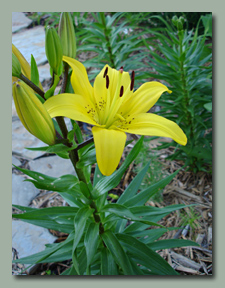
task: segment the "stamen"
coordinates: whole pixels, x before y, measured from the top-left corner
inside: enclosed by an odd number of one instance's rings
[[[108,90],[109,86],[109,78],[107,74],[106,76],[106,87]]]
[[[107,66],[104,72],[103,78],[105,78],[108,72],[108,68]]]
[[[123,66],[121,66],[119,70],[122,74],[123,72]]]
[[[134,82],[135,78],[134,80],[135,76],[135,72],[133,70],[132,73],[131,78],[130,91],[132,91],[134,87]]]
[[[124,92],[124,88],[125,87],[121,86],[120,91],[120,97],[122,97]]]

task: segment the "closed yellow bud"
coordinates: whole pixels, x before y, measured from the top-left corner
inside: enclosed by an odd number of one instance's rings
[[[37,97],[32,89],[26,84],[23,81],[19,80],[13,83],[13,96],[17,113],[22,123],[27,130],[36,137],[45,143],[52,146],[55,142],[56,136],[54,125],[52,120],[45,107]]]
[[[12,53],[15,55],[19,62],[21,66],[21,71],[24,76],[30,80],[31,80],[31,68],[29,64],[24,57],[16,47],[12,44]],[[14,82],[18,80],[18,78],[14,77],[12,77],[12,82]],[[40,81],[39,80],[39,85],[38,85],[41,90],[43,90],[43,88]]]
[[[76,56],[76,43],[75,30],[73,25],[72,18],[70,12],[62,12],[60,18],[59,26],[58,31],[59,36],[61,40],[63,52],[63,55],[71,58],[75,58]]]

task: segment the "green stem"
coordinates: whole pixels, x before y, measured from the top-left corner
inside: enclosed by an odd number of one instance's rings
[[[82,170],[77,168],[76,165],[76,164],[79,160],[78,153],[76,149],[69,151],[69,156],[72,163],[74,167],[76,173],[79,179],[85,183],[87,182],[85,178],[84,174]],[[64,138],[67,139],[68,131],[68,130],[63,117],[61,116],[55,118],[62,132]],[[65,92],[68,75],[68,65],[65,65],[64,68],[65,68],[64,73],[63,81],[61,90],[61,94]],[[69,143],[65,145],[69,146],[67,147],[72,147],[72,143]]]
[[[98,223],[99,223],[99,232],[100,234],[104,233],[104,228],[102,223],[101,220],[100,216],[96,213],[98,213],[97,207],[93,199],[91,203],[90,202],[90,207],[94,209],[95,210],[93,214],[94,216],[95,222]]]
[[[76,149],[74,150],[78,150],[91,143],[94,141],[93,137],[79,144],[78,145]]]
[[[20,79],[23,81],[29,86],[37,93],[45,100],[46,100],[44,96],[45,95],[44,91],[43,91],[37,86],[27,78],[26,78],[21,72]]]

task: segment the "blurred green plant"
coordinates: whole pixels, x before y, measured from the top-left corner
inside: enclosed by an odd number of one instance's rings
[[[128,20],[129,20],[130,25],[139,26],[143,26],[150,25],[161,30],[162,28],[166,28],[166,25],[160,20],[156,18],[152,18],[152,16],[159,16],[163,18],[169,25],[172,25],[172,20],[171,20],[173,16],[182,17],[186,19],[185,24],[185,28],[188,30],[195,29],[198,25],[199,25],[199,35],[204,33],[204,27],[203,23],[199,24],[199,20],[203,17],[210,17],[212,13],[208,12],[138,12],[134,13],[126,12],[123,16]]]
[[[187,136],[188,140],[186,147],[180,147],[172,142],[172,145],[176,147],[175,153],[170,157],[173,159],[186,159],[186,165],[195,172],[200,171],[210,171],[212,163],[212,72],[212,49],[211,41],[208,41],[207,36],[210,31],[210,17],[208,14],[207,18],[201,18],[200,21],[204,20],[205,30],[204,35],[198,35],[198,27],[194,30],[188,31],[183,28],[184,19],[175,17],[173,19],[174,27],[170,25],[160,16],[153,16],[165,24],[167,28],[160,32],[156,30],[152,29],[148,32],[154,33],[154,36],[148,39],[142,38],[149,51],[148,57],[153,73],[148,73],[148,76],[169,83],[172,94],[163,96],[157,103],[161,108],[159,114],[177,123],[183,130]],[[171,143],[162,145],[159,149],[164,148],[171,145]],[[153,53],[149,45],[157,46]]]
[[[124,13],[120,12],[116,13],[112,16],[108,13],[99,12],[101,13],[91,13],[93,21],[84,18],[80,21],[79,15],[76,15],[78,20],[79,25],[84,24],[87,26],[76,34],[80,42],[77,52],[93,52],[96,54],[91,58],[84,62],[85,67],[96,67],[97,69],[91,71],[90,80],[92,80],[97,74],[99,70],[103,68],[105,64],[109,64],[113,68],[119,69],[121,66],[125,67],[126,71],[132,71],[135,66],[137,71],[135,78],[136,84],[140,85],[139,79],[143,79],[143,71],[139,71],[140,69],[145,67],[145,65],[142,61],[145,56],[143,42],[141,37],[144,33],[144,31],[134,31],[135,27],[128,24],[129,21],[124,18]],[[121,20],[122,16],[124,20]]]
[[[187,207],[188,210],[184,209],[183,208],[180,212],[180,216],[181,220],[179,224],[182,226],[185,226],[189,224],[190,226],[193,230],[198,229],[200,228],[199,221],[195,221],[198,220],[201,218],[201,217],[199,213],[195,211],[195,208],[193,207]]]
[[[42,25],[47,26],[49,25],[54,26],[58,26],[60,18],[60,12],[34,12],[30,15],[27,16],[32,20],[33,20],[33,25],[37,24],[38,25]]]

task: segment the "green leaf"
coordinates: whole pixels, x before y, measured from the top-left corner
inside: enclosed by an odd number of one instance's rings
[[[54,74],[54,82],[51,88],[47,91],[46,92],[44,96],[46,100],[54,95],[54,92],[58,84],[60,79],[58,75]]]
[[[116,204],[108,204],[102,208],[100,212],[107,212],[115,214],[120,217],[124,219],[132,221],[136,221],[149,225],[164,227],[162,225],[149,221],[143,218],[136,217],[129,209],[122,205]],[[110,220],[111,215],[108,215],[103,221],[103,223],[105,223]]]
[[[75,233],[73,247],[73,249],[74,251],[79,243],[84,231],[87,219],[93,214],[94,210],[95,209],[91,209],[89,206],[85,206],[81,208],[80,208],[77,213],[74,220]]]
[[[149,161],[146,165],[135,177],[131,182],[127,188],[125,190],[120,197],[117,202],[118,204],[122,204],[124,203],[136,194],[148,169],[151,161]]]
[[[70,257],[70,258],[64,260],[66,260],[71,259],[72,253],[72,242],[74,237],[74,233],[72,232],[67,238],[64,242],[59,243],[50,245],[50,247],[46,247],[46,249],[45,250],[26,257],[24,257],[20,259],[13,260],[13,263],[29,264],[46,263],[50,263],[52,262],[52,258],[49,258],[59,251],[58,253],[65,252],[63,251],[68,251],[69,248],[71,252]],[[56,262],[58,261],[55,258]]]
[[[72,129],[72,130],[68,132],[67,137],[67,138],[69,141],[70,142],[74,141],[75,129]]]
[[[86,250],[87,260],[87,265],[88,267],[91,263],[94,257],[98,247],[99,233],[99,223],[90,223],[90,224],[85,235],[84,241],[84,245]]]
[[[187,207],[194,206],[197,204],[191,204],[187,205],[181,204],[174,204],[176,205],[171,205],[161,208],[149,206],[138,206],[130,208],[130,210],[134,215],[139,216],[145,217],[148,216],[154,216],[163,215],[166,213],[170,213],[176,210],[178,210]]]
[[[41,189],[52,191],[61,192],[73,192],[78,196],[84,197],[81,191],[80,192],[79,182],[76,176],[69,174],[61,176],[57,178],[53,177],[37,172],[26,169],[21,168],[14,165],[16,168],[25,174],[34,179],[35,180],[29,179],[25,180],[31,182],[35,185],[36,188]]]
[[[39,74],[36,62],[32,54],[31,55],[31,82],[32,82],[37,86],[39,86]]]
[[[139,205],[143,205],[154,195],[160,190],[162,189],[171,182],[173,178],[177,175],[180,170],[180,169],[160,181],[149,187],[143,190],[139,193],[124,203],[125,206],[130,207]]]
[[[130,262],[126,254],[121,245],[114,234],[111,231],[107,230],[109,231],[105,231],[101,236],[105,244],[109,250],[113,257],[115,262],[120,266],[123,271],[125,275],[134,275],[134,274],[131,263]]]
[[[97,186],[96,185],[100,179],[104,177],[99,169],[98,165],[96,163],[95,169],[93,182],[93,186]]]
[[[118,185],[122,177],[122,176],[131,163],[136,157],[140,151],[142,146],[143,140],[143,135],[137,142],[123,163],[118,170],[115,171],[112,175],[101,178],[97,183],[92,192],[93,198],[97,198],[106,193]]]
[[[78,275],[84,275],[84,274],[86,270],[87,264],[86,251],[84,246],[79,253],[75,253],[77,254],[75,258],[75,254],[73,252],[72,259],[74,268],[76,266],[77,268],[76,273],[77,271],[79,272]]]
[[[190,240],[176,239],[164,239],[166,240],[161,240],[151,243],[147,244],[149,245],[147,246],[153,250],[158,250],[174,248],[190,246],[198,246],[200,245],[195,242]]]
[[[179,275],[164,259],[146,245],[135,238],[126,234],[116,234],[116,236],[123,246],[130,254],[132,257],[136,262],[137,263],[142,265],[148,269],[149,269],[156,275]]]
[[[212,102],[204,104],[204,106],[206,109],[207,110],[211,112],[212,112]]]
[[[96,163],[96,153],[95,149],[92,149],[87,152],[87,153],[80,157],[79,161],[77,162],[76,166],[78,169],[82,169],[84,167],[90,165],[94,165],[92,164]]]
[[[38,147],[34,148],[30,148],[26,147],[26,149],[33,151],[45,151],[47,153],[52,153],[67,152],[75,149],[76,147],[77,149],[77,145],[75,143],[72,147],[68,147],[63,144],[59,143],[60,144],[56,144],[51,146]]]
[[[178,205],[172,205],[168,207],[160,208],[148,206],[134,207],[130,208],[134,215],[135,214],[139,216],[144,215],[144,219],[151,221],[158,222],[173,211],[187,207],[187,205],[183,205],[182,204]],[[143,223],[138,225],[138,223],[132,223],[131,225],[127,226],[125,230],[123,231],[126,233],[133,232],[139,230],[143,230],[148,228],[148,225],[146,225]],[[192,205],[188,205],[188,206],[192,206],[196,204],[190,204]]]
[[[74,268],[75,268],[77,273],[80,275],[79,267],[79,263],[77,258],[75,254],[76,254],[76,249],[83,235],[87,220],[93,213],[94,211],[94,209],[90,209],[90,207],[89,206],[85,206],[81,208],[80,208],[77,213],[74,219],[75,234],[74,236],[73,247],[72,256]]]
[[[66,233],[70,233],[74,230],[74,226],[73,224],[74,218],[78,210],[78,208],[66,206],[67,207],[53,207],[38,209],[34,209],[31,211],[26,212],[22,214],[13,214],[12,217],[37,226],[62,232]],[[23,211],[27,207],[22,207]]]
[[[126,231],[129,235],[136,237],[145,237],[143,238],[138,240],[145,243],[146,244],[150,243],[156,240],[162,236],[164,234],[169,231],[180,229],[180,227],[169,227],[167,228],[162,228],[152,229],[142,230],[138,231],[136,230],[132,232]]]
[[[203,16],[201,16],[202,21],[205,29],[205,35],[212,37],[212,14],[208,14]]]
[[[67,269],[63,272],[59,275],[78,275],[73,265],[71,267]]]
[[[116,264],[114,260],[112,255],[107,248],[104,247],[101,251],[101,275],[118,275],[117,265]]]

